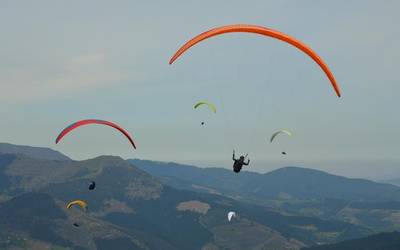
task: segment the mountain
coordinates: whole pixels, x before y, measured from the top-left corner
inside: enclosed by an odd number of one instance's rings
[[[146,243],[139,238],[125,232],[125,230],[110,224],[84,214],[80,214],[76,211],[71,212],[67,212],[62,202],[57,201],[48,194],[40,193],[26,193],[1,204],[0,205],[0,237],[0,249],[76,249],[80,250],[87,249],[109,249],[108,247],[111,243],[115,249],[145,249]],[[157,246],[164,249],[173,249],[167,244],[162,244]],[[78,221],[79,227],[72,225]]]
[[[316,217],[326,220],[337,220],[369,228],[376,233],[388,231],[400,230],[400,219],[397,215],[400,211],[400,188],[389,184],[382,184],[366,180],[347,178],[326,173],[321,171],[296,167],[286,167],[264,174],[242,171],[239,175],[230,170],[219,168],[201,168],[173,163],[166,163],[135,159],[128,162],[158,178],[165,184],[180,189],[226,196],[236,200],[264,206],[274,210],[300,216]]]
[[[301,249],[304,250],[396,250],[400,249],[400,232],[391,232],[389,233],[382,233],[374,235],[369,236],[364,238],[344,241],[336,244],[317,246],[306,248]]]
[[[242,171],[239,175],[227,169],[217,168],[202,168],[172,163],[166,163],[135,159],[128,162],[159,178],[165,183],[174,187],[192,190],[200,190],[228,195],[244,199],[251,199],[260,200],[285,198],[290,199],[310,200],[315,199],[332,199],[348,201],[365,201],[369,202],[400,201],[400,188],[393,185],[373,182],[368,180],[348,178],[330,174],[325,172],[311,169],[296,167],[286,167],[264,174]]]
[[[315,218],[289,216],[272,211],[264,207],[246,204],[222,196],[175,189],[162,184],[155,178],[118,157],[103,156],[83,161],[58,161],[35,159],[18,154],[2,154],[0,158],[0,212],[3,218],[0,222],[1,233],[0,244],[10,249],[21,244],[31,249],[36,245],[53,247],[91,249],[108,249],[116,244],[133,249],[220,249],[245,247],[249,249],[296,249],[321,241],[325,243],[367,235],[369,231],[361,227],[335,221],[325,221]],[[78,209],[65,209],[65,203],[75,199],[86,200],[89,204],[89,213],[83,213]],[[241,216],[230,224],[226,218],[226,213],[234,209]],[[336,236],[327,238],[308,228],[311,227],[322,232],[335,232]],[[92,180],[96,181],[96,189],[92,191],[88,190],[87,185]],[[79,228],[72,226],[74,222],[81,224]]]
[[[286,167],[271,172],[264,175],[264,183],[253,186],[261,190],[256,192],[266,195],[266,193],[272,195],[283,192],[295,198],[302,199],[321,199],[325,198],[346,200],[353,201],[368,201],[372,202],[391,201],[393,200],[400,201],[400,188],[392,185],[378,183],[367,180],[349,178],[333,175],[320,171],[309,169],[294,167]]]
[[[47,148],[37,147],[25,146],[15,145],[7,143],[0,143],[0,154],[21,154],[32,158],[49,160],[53,160],[66,161],[71,160],[70,158],[64,155],[57,151]]]
[[[202,193],[179,189],[163,184],[156,178],[119,157],[111,156],[102,156],[83,161],[61,161],[38,159],[19,154],[1,154],[0,159],[0,206],[10,207],[0,211],[3,217],[12,221],[0,220],[0,228],[6,229],[0,239],[0,244],[6,244],[6,249],[22,244],[29,245],[32,250],[34,245],[68,248],[95,249],[110,249],[113,245],[127,246],[131,249],[281,249],[296,249],[321,243],[327,244],[365,236],[374,232],[363,226],[332,219],[325,219],[288,213],[256,204],[246,203],[223,195],[206,192]],[[89,203],[89,210],[86,214],[76,208],[65,209],[66,203],[75,199],[82,199]],[[238,218],[231,222],[226,219],[227,211],[237,211]],[[92,181],[96,181],[96,189],[92,191],[88,190],[88,184]],[[29,209],[34,202],[44,205],[37,209]],[[41,228],[52,231],[39,234]],[[79,229],[73,226],[74,221],[80,224]],[[249,172],[247,176],[259,176]],[[49,213],[49,219],[41,213]],[[50,238],[45,238],[44,234],[48,234]],[[16,227],[9,227],[14,222]],[[110,235],[106,232],[116,232]]]
[[[0,176],[5,185],[1,185],[0,194],[1,199],[0,208],[0,213],[3,217],[0,221],[0,228],[4,228],[2,238],[6,240],[0,242],[6,249],[21,245],[32,250],[37,244],[39,249],[44,249],[44,246],[60,247],[78,249],[109,249],[110,244],[119,249],[176,249],[167,242],[151,235],[133,231],[127,232],[127,229],[119,227],[95,215],[101,211],[95,210],[96,196],[87,193],[81,196],[79,192],[88,191],[87,186],[90,179],[85,179],[100,175],[104,168],[108,168],[115,163],[117,168],[123,160],[117,157],[101,157],[83,162],[67,161],[52,161],[29,158],[23,155],[0,155]],[[140,172],[133,174],[135,178],[142,179],[135,185],[130,185],[130,191],[137,197],[147,197],[152,194],[149,187],[142,190],[140,186],[142,181],[152,187],[152,183],[141,176],[147,174],[128,165],[129,172]],[[67,210],[65,207],[67,202],[78,198],[86,200],[90,207],[90,213],[83,213],[76,209]],[[124,203],[116,200],[104,201],[104,209],[109,213],[121,211],[131,213],[132,209],[123,207]],[[79,224],[79,228],[72,226],[75,221]],[[58,189],[63,185],[67,186],[65,190]],[[113,179],[106,181],[112,183]],[[151,182],[153,178],[149,176]],[[101,184],[98,189],[102,189]]]
[[[394,179],[390,179],[381,181],[383,183],[391,184],[396,186],[400,186],[400,178],[392,178]]]

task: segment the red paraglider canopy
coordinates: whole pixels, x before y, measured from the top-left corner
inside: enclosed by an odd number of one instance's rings
[[[227,33],[238,32],[254,33],[274,38],[288,43],[297,48],[305,53],[315,61],[321,68],[325,73],[329,79],[338,97],[342,96],[341,94],[339,86],[336,82],[334,76],[326,64],[312,49],[302,42],[290,36],[279,31],[275,30],[265,27],[255,25],[245,24],[237,24],[233,25],[230,25],[218,27],[207,31],[196,36],[184,44],[173,56],[168,63],[171,64],[181,55],[190,48],[200,42],[211,37]]]
[[[88,119],[84,120],[78,121],[72,124],[67,127],[60,133],[56,139],[56,144],[66,135],[73,130],[81,126],[92,124],[97,124],[106,125],[114,128],[118,130],[127,137],[134,149],[136,149],[136,146],[132,138],[127,131],[126,131],[122,128],[116,124],[108,121],[103,120],[91,119]]]

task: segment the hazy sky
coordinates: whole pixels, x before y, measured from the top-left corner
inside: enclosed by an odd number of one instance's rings
[[[236,1],[222,2],[208,0],[198,1],[71,1],[28,1],[0,0],[0,132],[0,141],[20,144],[51,147],[75,159],[84,159],[103,154],[119,155],[125,158],[139,158],[195,164],[201,166],[216,166],[231,167],[231,152],[234,147],[238,153],[248,153],[252,161],[251,170],[265,172],[287,165],[310,167],[342,175],[380,179],[400,176],[400,109],[399,63],[400,59],[399,1],[285,1]],[[191,49],[172,65],[168,65],[169,57],[188,39],[210,28],[233,23],[252,23],[278,29],[303,41],[315,50],[329,65],[342,89],[343,98],[337,98],[327,78],[317,65],[303,53],[288,45],[273,39],[251,34],[230,34],[208,40]],[[85,127],[73,132],[58,145],[53,144],[56,136],[64,127],[78,119],[95,118],[114,121],[128,130],[137,142],[138,150],[134,152],[126,139],[110,128],[98,126]],[[197,100],[209,100],[217,105],[217,114],[213,114],[206,109],[192,110]],[[291,129],[294,134],[292,138],[279,137],[272,145],[268,140],[272,132],[280,128]],[[284,150],[289,154],[285,157],[279,153]]]

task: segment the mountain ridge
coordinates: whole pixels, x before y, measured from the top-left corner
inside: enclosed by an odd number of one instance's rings
[[[288,166],[277,169],[267,173],[261,174],[253,172],[244,171],[237,175],[228,169],[218,168],[200,168],[193,166],[187,166],[182,164],[154,162],[148,160],[130,159],[129,162],[153,175],[158,177],[165,183],[180,188],[184,188],[194,190],[192,186],[184,184],[185,182],[212,189],[228,195],[238,195],[238,189],[243,196],[257,196],[267,199],[273,199],[284,193],[293,198],[302,199],[319,199],[330,198],[346,200],[371,201],[382,201],[393,200],[400,201],[400,187],[389,184],[385,184],[359,178],[349,178],[330,174],[323,171],[301,167]]]
[[[72,159],[65,155],[55,150],[49,148],[43,147],[37,147],[21,145],[17,145],[8,143],[0,143],[0,154],[20,154],[33,158],[38,159],[55,160],[64,161],[68,161],[72,160]]]

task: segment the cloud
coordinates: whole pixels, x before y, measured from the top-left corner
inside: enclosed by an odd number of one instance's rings
[[[84,93],[102,88],[114,87],[119,84],[123,84],[141,77],[132,70],[121,70],[102,53],[92,54],[82,55],[57,61],[51,63],[23,66],[0,70],[0,80],[2,87],[0,94],[1,102],[13,103],[46,100],[54,98],[57,99]]]
[[[91,54],[78,56],[71,59],[66,63],[73,67],[74,67],[82,65],[88,65],[99,64],[104,63],[105,59],[105,55],[102,53],[94,53],[96,54]]]

